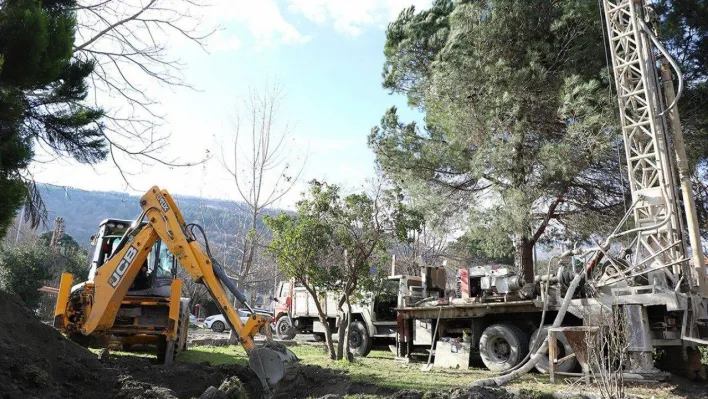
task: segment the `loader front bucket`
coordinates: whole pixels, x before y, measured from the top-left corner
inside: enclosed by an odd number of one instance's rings
[[[277,385],[284,376],[287,368],[289,364],[297,360],[297,356],[291,351],[282,345],[274,344],[267,345],[269,346],[253,349],[249,354],[249,365],[259,378],[264,388],[268,391],[274,390]]]

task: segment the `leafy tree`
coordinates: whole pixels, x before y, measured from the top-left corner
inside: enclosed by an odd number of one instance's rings
[[[326,196],[328,203],[326,217],[327,222],[333,227],[335,252],[345,254],[340,265],[341,284],[338,288],[341,293],[339,308],[343,316],[340,321],[339,337],[337,353],[337,359],[341,359],[344,353],[349,353],[349,340],[344,338],[349,334],[352,319],[350,310],[353,296],[359,291],[361,286],[374,286],[385,278],[385,272],[388,258],[386,254],[394,242],[411,242],[410,233],[420,233],[423,220],[421,212],[409,209],[403,202],[404,197],[399,190],[385,190],[379,181],[370,193],[354,193],[340,199],[337,186],[328,186]],[[372,300],[375,298],[364,298],[360,296],[359,300]],[[341,308],[346,303],[346,314]]]
[[[31,309],[37,309],[40,303],[41,295],[38,289],[42,287],[45,281],[54,277],[53,263],[50,255],[45,249],[39,246],[32,245],[4,248],[0,249],[0,284],[4,290],[17,294],[25,303]]]
[[[82,163],[94,163],[104,159],[107,154],[100,123],[104,111],[81,104],[87,93],[86,78],[93,70],[94,62],[72,59],[74,38],[76,33],[75,0],[14,0],[3,2],[0,6],[0,194],[0,237],[4,235],[17,209],[24,202],[31,198],[28,215],[32,215],[35,227],[39,220],[42,206],[36,188],[26,170],[35,154],[35,147],[38,143],[46,150],[62,156],[69,156]]]
[[[342,312],[343,305],[350,309],[353,297],[362,286],[369,288],[376,285],[375,280],[381,280],[382,274],[376,272],[384,269],[378,266],[386,263],[386,253],[394,240],[405,241],[410,231],[419,231],[423,222],[420,213],[408,209],[402,202],[402,194],[394,190],[385,190],[378,184],[372,193],[356,193],[342,197],[338,186],[312,180],[309,195],[298,202],[297,216],[284,213],[276,217],[266,217],[265,222],[273,232],[273,238],[268,249],[276,258],[279,266],[288,278],[294,278],[307,289],[314,300],[320,319],[326,330],[326,340],[331,358],[341,359],[348,351],[346,335],[351,323],[351,314]],[[331,339],[331,332],[320,302],[327,291],[341,293],[338,306],[344,317],[340,320],[339,343],[336,355]]]
[[[310,210],[307,204],[299,204],[297,216],[283,213],[277,216],[265,216],[265,223],[273,233],[273,237],[266,251],[275,257],[281,271],[285,274],[286,278],[292,278],[307,289],[314,301],[321,323],[325,329],[326,344],[331,358],[335,359],[335,353],[331,337],[331,330],[321,303],[321,296],[326,294],[328,288],[332,288],[330,283],[338,279],[337,269],[328,267],[328,261],[331,256],[331,248],[333,237],[332,228],[324,221],[322,214],[326,209],[315,208]],[[313,186],[312,190],[316,196],[318,188]]]
[[[44,296],[36,290],[45,285],[54,287],[58,287],[61,273],[66,272],[73,274],[76,281],[85,281],[89,270],[88,253],[85,249],[80,247],[70,235],[66,234],[60,239],[62,246],[57,250],[49,247],[52,232],[45,232],[36,237],[36,240],[18,245],[13,245],[0,248],[0,288],[16,293],[30,308],[36,310],[42,317],[49,317],[53,311],[56,300],[56,296]]]
[[[79,245],[76,241],[71,235],[64,233],[59,240],[59,245],[62,251],[66,253],[75,251],[79,249]],[[47,231],[40,234],[37,238],[39,244],[45,247],[50,247],[53,233],[51,231]]]
[[[408,96],[409,104],[426,113],[425,126],[400,122],[395,108],[389,109],[368,139],[382,168],[404,186],[409,182],[427,184],[435,195],[466,195],[470,205],[476,205],[476,212],[491,236],[514,238],[515,262],[529,282],[533,277],[533,248],[536,243],[557,233],[582,239],[602,228],[603,216],[621,212],[623,193],[619,172],[614,112],[615,100],[609,96],[600,20],[596,2],[588,0],[565,2],[545,0],[494,0],[485,2],[436,0],[431,9],[416,13],[412,7],[406,10],[388,27],[383,78],[384,87]]]

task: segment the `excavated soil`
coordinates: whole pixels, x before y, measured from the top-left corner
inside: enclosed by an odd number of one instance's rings
[[[216,392],[225,380],[237,377],[249,398],[264,398],[264,393],[255,375],[248,367],[232,365],[212,366],[205,364],[178,364],[168,367],[151,364],[151,359],[131,356],[113,356],[101,362],[95,354],[67,339],[53,328],[40,322],[24,305],[17,296],[0,291],[0,399],[31,398],[51,399],[68,398],[172,399],[179,398],[222,398],[230,397],[223,392]],[[344,372],[307,365],[293,365],[273,394],[272,398],[321,398],[335,399],[343,396],[361,394],[402,399],[422,399],[424,392],[399,391],[359,382],[353,382]],[[453,391],[446,393],[425,393],[426,398],[455,399],[519,399],[500,391],[480,389],[473,391]]]
[[[101,362],[95,354],[67,339],[53,328],[40,322],[15,295],[0,291],[0,399],[59,398],[128,398],[156,399],[197,398],[208,399],[241,398],[246,395],[250,398],[261,398],[265,396],[256,376],[248,367],[234,365],[212,366],[205,364],[178,364],[168,367],[151,364],[151,359],[131,356],[112,356]],[[485,388],[459,389],[443,392],[399,391],[358,381],[354,382],[346,373],[320,367],[300,364],[291,366],[283,380],[270,397],[286,399],[306,398],[337,399],[347,395],[359,394],[400,399],[538,399],[540,395]],[[688,397],[706,397],[705,385],[699,385]],[[235,396],[234,384],[245,391]]]
[[[136,357],[112,357],[106,361],[99,361],[95,354],[67,339],[53,328],[42,323],[28,310],[17,296],[0,291],[0,399],[27,398],[158,398],[165,399],[198,397],[211,386],[219,387],[226,378],[236,375],[242,382],[250,398],[262,397],[262,391],[254,373],[246,367],[233,365],[213,367],[206,364],[179,364],[168,367],[151,364],[149,359]]]
[[[305,398],[310,397],[315,398],[324,397],[333,399],[343,395],[366,394],[387,397],[393,394],[395,390],[378,386],[352,382],[349,377],[345,373],[335,370],[328,369],[317,366],[303,365],[298,365],[289,367],[283,379],[273,393],[272,399],[301,398]]]

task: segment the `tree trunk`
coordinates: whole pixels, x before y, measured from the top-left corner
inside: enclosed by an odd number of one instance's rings
[[[346,329],[345,324],[346,326],[347,320],[347,314],[344,310],[340,308],[339,310],[340,318],[338,332],[338,341],[336,359],[341,360],[344,356],[344,345]]]
[[[326,343],[330,358],[333,360],[336,360],[336,355],[332,339],[332,333],[326,315],[323,310],[320,302],[313,288],[308,285],[304,283],[303,284],[313,299],[317,310],[319,319],[321,323],[325,329],[325,337]]]
[[[335,360],[336,356],[332,339],[332,333],[328,322],[326,318],[322,314],[320,309],[319,304],[317,305],[318,309],[320,322],[322,323],[325,329],[325,337],[327,348],[329,353],[330,359]]]
[[[534,243],[525,236],[520,236],[515,241],[515,266],[527,283],[534,281],[534,268],[533,270],[534,262],[533,255]]]
[[[344,353],[348,361],[351,361],[350,350],[350,343],[349,339],[350,329],[352,318],[351,305],[350,300],[350,296],[349,292],[345,292],[345,299],[347,307],[346,318],[346,325],[344,343]]]

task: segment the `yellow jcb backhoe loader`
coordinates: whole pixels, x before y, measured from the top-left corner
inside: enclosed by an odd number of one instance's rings
[[[241,344],[249,356],[249,364],[267,390],[272,389],[284,375],[286,363],[296,360],[295,354],[272,341],[269,316],[255,313],[216,260],[211,256],[208,240],[202,227],[196,224],[187,224],[169,193],[155,186],[140,199],[142,213],[129,227],[116,220],[105,220],[93,241],[96,247],[88,280],[74,286],[72,274],[64,273],[61,278],[53,325],[72,339],[87,346],[90,340],[107,342],[111,339],[121,341],[124,347],[139,343],[155,342],[158,349],[158,360],[170,364],[178,351],[185,346],[189,312],[181,296],[182,280],[176,278],[176,266],[181,265],[196,282],[204,284],[230,325],[238,335]],[[230,303],[224,286],[252,313],[244,325],[237,311]],[[266,333],[267,341],[264,347],[257,349],[253,337],[260,331]],[[201,247],[195,235],[195,229],[203,235],[205,251]]]

